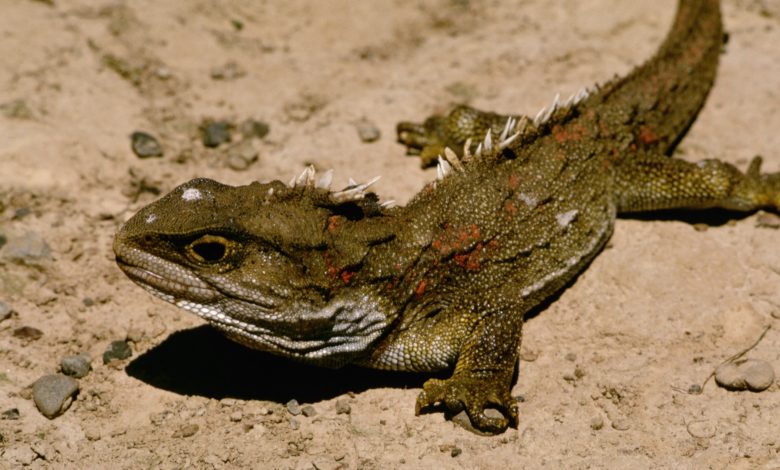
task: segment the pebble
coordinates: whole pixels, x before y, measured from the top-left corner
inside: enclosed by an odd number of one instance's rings
[[[290,418],[289,420],[290,428],[293,430],[297,430],[300,428],[300,424],[298,420],[294,418]]]
[[[302,414],[306,417],[313,417],[317,415],[317,412],[315,408],[311,405],[306,405],[301,408],[301,410]]]
[[[629,420],[624,418],[618,418],[614,420],[613,419],[611,425],[613,429],[620,431],[630,430],[631,426]]]
[[[243,414],[241,411],[237,411],[230,414],[229,419],[233,422],[240,422],[243,418]]]
[[[4,302],[0,301],[0,321],[2,321],[10,317],[14,312],[14,311],[10,305]]]
[[[342,400],[337,400],[335,404],[336,413],[339,414],[351,414],[351,407],[348,401],[346,400],[340,399]]]
[[[111,360],[115,359],[122,360],[128,358],[132,355],[132,350],[130,346],[126,341],[122,340],[113,341],[105,351],[103,354],[103,363],[108,364]]]
[[[20,413],[18,409],[19,408],[12,408],[3,412],[1,416],[3,420],[18,420],[20,417]]]
[[[253,145],[251,139],[245,139],[231,146],[227,151],[227,163],[228,167],[236,171],[243,171],[249,168],[252,164],[258,160],[258,152]]]
[[[268,124],[264,122],[252,119],[248,119],[242,123],[240,127],[240,131],[244,138],[257,138],[262,139],[270,132],[270,128]]]
[[[379,140],[381,136],[381,132],[377,126],[370,121],[366,119],[362,119],[356,123],[356,127],[358,135],[362,142],[366,143],[370,143]]]
[[[296,416],[301,414],[301,408],[297,400],[293,399],[286,403],[286,407],[288,411],[291,415]]]
[[[84,430],[85,434],[85,437],[90,441],[97,441],[101,439],[101,434],[99,430],[94,428],[88,428]]]
[[[11,261],[22,262],[45,260],[51,258],[51,248],[39,234],[34,232],[28,232],[22,235],[9,238],[6,245],[3,248],[2,257]]]
[[[36,328],[29,326],[23,326],[18,328],[13,331],[13,335],[14,337],[26,340],[37,340],[43,336],[43,332]]]
[[[39,378],[33,385],[32,390],[32,394],[35,405],[42,414],[51,420],[67,410],[71,403],[73,397],[79,390],[79,386],[78,381],[70,377],[60,374],[50,374]]]
[[[717,430],[714,424],[706,420],[699,420],[688,423],[686,427],[689,434],[694,437],[699,438],[710,438],[716,435]]]
[[[91,365],[92,357],[87,353],[79,353],[79,354],[67,356],[61,360],[60,367],[63,374],[77,378],[85,377],[91,370]]]
[[[780,218],[777,214],[766,212],[760,212],[756,220],[756,226],[758,227],[775,229],[780,228]]]
[[[198,432],[199,428],[197,424],[192,423],[190,424],[186,424],[182,426],[177,430],[173,433],[172,437],[177,438],[187,438],[192,436]]]
[[[136,131],[131,134],[131,147],[134,153],[140,158],[163,157],[163,150],[158,140],[150,134],[142,131]]]
[[[211,148],[217,147],[220,145],[231,141],[230,128],[230,124],[226,121],[215,121],[206,124],[202,130],[202,139],[204,146]]]
[[[456,446],[451,449],[450,454],[453,458],[457,457],[462,454],[462,449]]]
[[[227,81],[236,79],[245,76],[247,72],[239,64],[234,61],[229,61],[223,65],[214,67],[211,69],[210,74],[211,78],[215,80],[225,80]]]
[[[748,359],[744,359],[737,361],[723,364],[716,369],[715,375],[715,379],[718,384],[723,387],[730,390],[748,390],[759,392],[764,390],[771,386],[774,381],[775,375],[772,366],[767,362],[762,360]]]
[[[477,435],[484,436],[491,435],[473,427],[473,426],[465,410],[463,410],[452,417],[451,421],[464,429]],[[500,411],[492,408],[488,408],[483,411],[485,415],[490,418],[499,418],[503,417]]]
[[[604,421],[602,417],[603,416],[597,415],[590,420],[590,425],[591,429],[596,430],[600,430],[602,429],[604,425]]]
[[[22,207],[15,210],[12,219],[16,221],[21,220],[25,217],[31,214],[32,214],[32,210],[28,207]]]

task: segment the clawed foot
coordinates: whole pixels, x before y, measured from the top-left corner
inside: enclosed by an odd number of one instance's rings
[[[400,122],[397,126],[397,135],[398,141],[407,147],[407,154],[412,155],[419,155],[421,159],[421,167],[424,168],[431,166],[436,165],[438,157],[443,154],[445,145],[439,131],[441,128],[441,117],[436,116],[427,119],[424,124],[409,122]]]
[[[518,422],[518,408],[516,400],[511,396],[509,387],[501,380],[491,381],[491,377],[469,377],[462,375],[455,375],[448,379],[430,379],[423,385],[423,390],[417,398],[415,412],[417,416],[426,408],[441,402],[453,415],[465,409],[474,428],[485,433],[496,434],[504,432],[510,425],[516,429]],[[503,416],[499,418],[486,416],[485,410],[490,408],[497,409]]]

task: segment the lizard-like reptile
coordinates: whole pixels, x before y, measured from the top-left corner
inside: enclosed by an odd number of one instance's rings
[[[780,208],[780,173],[760,174],[758,157],[744,174],[728,163],[712,160],[691,163],[669,156],[697,115],[713,82],[724,38],[718,0],[681,0],[671,31],[653,58],[624,77],[553,103],[534,118],[498,115],[460,106],[445,117],[431,117],[423,124],[399,123],[398,140],[422,155],[424,164],[438,157],[438,177],[404,207],[391,207],[368,190],[369,183],[330,191],[331,171],[316,179],[311,166],[289,184],[277,181],[232,187],[205,178],[189,181],[137,213],[122,228],[113,243],[118,264],[129,277],[155,295],[200,316],[241,344],[291,358],[333,368],[350,363],[381,369],[428,372],[454,369],[449,379],[428,379],[416,401],[416,412],[441,402],[451,412],[465,409],[476,429],[496,433],[518,424],[518,406],[510,391],[519,348],[524,314],[563,287],[592,260],[609,239],[617,213],[677,208],[724,208],[737,211]],[[485,414],[487,408],[499,409],[499,417]]]

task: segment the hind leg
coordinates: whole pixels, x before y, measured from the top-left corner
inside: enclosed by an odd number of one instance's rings
[[[412,155],[419,155],[421,159],[421,166],[424,168],[435,165],[439,156],[444,154],[444,148],[448,147],[462,157],[463,147],[467,140],[471,139],[475,144],[482,141],[489,128],[494,136],[498,136],[511,116],[482,111],[463,105],[455,107],[447,116],[431,116],[422,123],[400,122],[397,126],[397,133],[398,141],[407,146],[407,154]]]
[[[616,168],[615,195],[619,212],[637,212],[678,208],[695,209],[718,208],[739,211],[749,211],[764,208],[780,211],[780,173],[760,174],[761,157],[754,158],[745,174],[731,164],[716,160],[704,160],[694,163],[664,156],[638,156],[621,162]]]

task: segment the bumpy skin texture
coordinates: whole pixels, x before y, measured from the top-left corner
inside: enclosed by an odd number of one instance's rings
[[[465,408],[475,428],[492,434],[518,424],[518,406],[510,394],[524,314],[561,288],[589,263],[609,239],[617,213],[676,208],[720,207],[743,211],[780,207],[780,175],[761,175],[756,160],[745,175],[727,163],[711,160],[691,164],[668,156],[696,117],[714,79],[723,36],[717,0],[682,0],[671,32],[655,56],[626,77],[610,82],[532,120],[518,116],[510,131],[519,133],[513,141],[499,137],[508,117],[460,106],[447,116],[429,118],[424,124],[400,123],[399,140],[426,159],[446,153],[449,164],[439,163],[440,179],[426,186],[406,207],[388,208],[362,186],[335,192],[327,189],[329,176],[316,183],[310,170],[289,186],[278,182],[231,187],[206,179],[191,180],[139,212],[117,234],[114,247],[120,268],[148,291],[205,318],[238,342],[290,358],[335,367],[348,363],[383,369],[428,372],[454,369],[449,379],[429,379],[417,400],[417,413],[440,402],[453,413]],[[468,139],[481,142],[490,128],[493,143],[483,142],[479,157]],[[486,415],[487,407],[501,411],[500,417]]]

